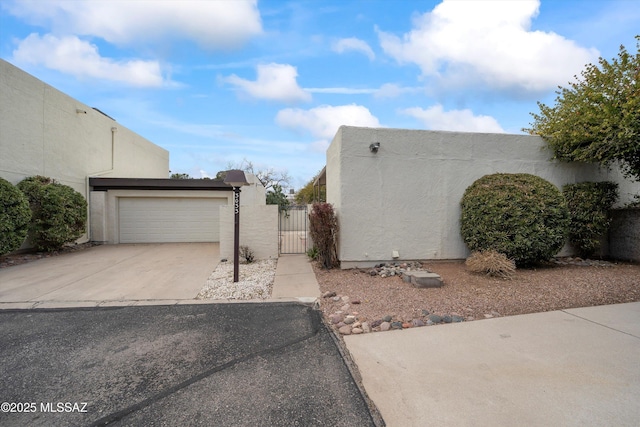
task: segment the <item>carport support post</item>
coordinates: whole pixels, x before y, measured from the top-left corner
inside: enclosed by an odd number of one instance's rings
[[[239,229],[240,193],[240,187],[233,187],[234,195],[234,212],[235,216],[234,223],[234,280],[233,278],[234,283],[239,281]]]

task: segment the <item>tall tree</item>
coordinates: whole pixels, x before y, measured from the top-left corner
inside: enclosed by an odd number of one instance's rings
[[[322,202],[326,201],[326,188],[322,186],[319,190],[319,196],[318,193],[318,189],[314,187],[314,182],[317,178],[321,172],[317,172],[311,179],[307,184],[296,193],[295,198],[296,203],[301,204],[309,204],[315,202]]]
[[[266,190],[273,189],[275,185],[279,185],[281,188],[290,183],[290,177],[287,171],[277,170],[273,168],[259,169],[256,168],[253,163],[245,158],[239,163],[234,163],[230,162],[227,166],[227,170],[238,169],[253,174],[262,184]],[[216,179],[224,179],[226,171],[221,171],[216,174]]]
[[[523,130],[543,137],[553,151],[555,158],[566,161],[577,161],[598,163],[604,166],[619,161],[624,174],[629,178],[640,180],[640,36],[636,36],[636,54],[629,53],[622,45],[617,57],[610,61],[600,58],[599,65],[588,64],[574,83],[569,83],[569,88],[558,87],[555,106],[548,106],[539,102],[540,114],[532,113],[534,120],[530,128]]]
[[[281,185],[275,184],[270,190],[266,192],[266,204],[272,204],[279,205],[280,209],[286,210],[290,203],[283,191]]]

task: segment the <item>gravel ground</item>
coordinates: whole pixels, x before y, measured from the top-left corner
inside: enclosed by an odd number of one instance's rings
[[[275,274],[277,264],[277,260],[262,260],[247,264],[240,264],[239,268],[239,282],[233,283],[233,275],[234,267],[233,262],[221,262],[207,280],[207,282],[197,296],[196,299],[221,299],[238,300],[261,299],[268,299],[271,295]]]
[[[340,296],[348,296],[351,302],[356,301],[360,304],[351,303],[345,315],[355,313],[359,322],[372,322],[391,315],[396,321],[409,322],[416,318],[426,320],[425,309],[429,314],[446,315],[458,315],[468,321],[500,316],[506,316],[571,308],[640,301],[640,265],[620,263],[607,266],[560,265],[552,263],[533,269],[518,269],[512,279],[508,280],[489,277],[468,272],[463,262],[424,262],[423,267],[440,275],[446,285],[440,288],[418,289],[396,277],[369,276],[368,270],[325,270],[313,265],[322,293],[334,291]],[[346,302],[323,297],[321,307],[326,317],[340,310]]]

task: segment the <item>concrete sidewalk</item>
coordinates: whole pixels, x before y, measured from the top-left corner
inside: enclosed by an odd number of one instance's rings
[[[478,426],[510,426],[515,425],[538,426],[636,426],[640,423],[640,302],[614,305],[573,309],[379,333],[345,336],[345,342],[359,369],[367,393],[377,406],[388,426],[426,426],[435,425]]]
[[[274,281],[271,299],[282,300],[286,299],[289,300],[294,299],[304,303],[314,303],[320,296],[320,290],[310,262],[307,256],[303,254],[297,254],[293,255],[281,255],[278,260]]]

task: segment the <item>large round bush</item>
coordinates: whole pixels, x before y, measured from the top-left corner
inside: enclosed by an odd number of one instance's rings
[[[471,251],[492,250],[505,254],[519,265],[523,265],[551,258],[561,249],[565,242],[568,233],[569,215],[565,200],[559,189],[549,182],[539,177],[528,174],[491,174],[479,179],[466,189],[462,199],[461,235]]]
[[[28,197],[33,217],[30,229],[34,243],[37,249],[51,251],[59,249],[66,243],[73,242],[84,233],[87,219],[87,204],[83,196],[72,188],[56,182],[50,178],[39,176],[33,176],[25,179],[18,184],[18,188]]]
[[[4,179],[0,178],[0,255],[11,252],[19,248],[26,238],[31,217],[28,200],[20,190]]]

